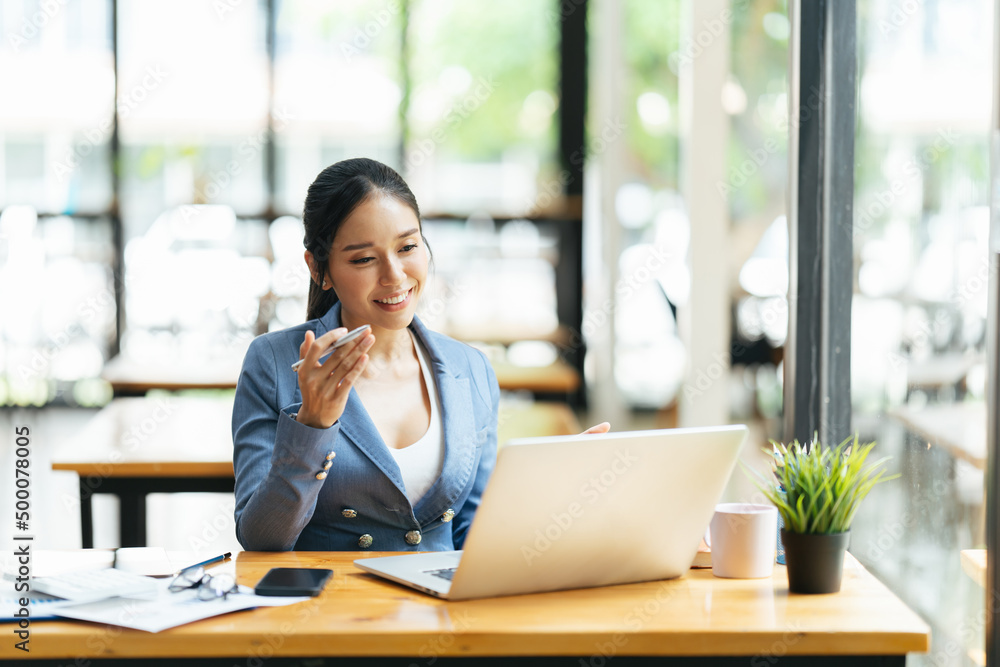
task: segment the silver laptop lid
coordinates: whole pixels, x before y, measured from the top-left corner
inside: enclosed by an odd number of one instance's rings
[[[748,428],[742,425],[720,427],[659,430],[510,440],[500,451],[497,464],[469,532],[461,562],[447,598],[462,599],[597,586],[677,577],[687,570],[734,467]]]

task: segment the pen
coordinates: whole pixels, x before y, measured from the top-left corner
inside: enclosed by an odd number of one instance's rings
[[[231,557],[231,552],[227,552],[221,555],[210,558],[206,560],[186,567],[181,570],[182,571],[194,568],[201,566],[204,566],[225,560]]]

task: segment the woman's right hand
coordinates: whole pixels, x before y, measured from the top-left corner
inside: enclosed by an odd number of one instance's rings
[[[305,360],[298,371],[298,381],[302,399],[302,405],[296,417],[296,421],[315,428],[326,429],[333,425],[342,415],[352,386],[364,369],[369,359],[366,353],[376,341],[372,333],[333,351],[322,365],[318,363],[320,357],[335,341],[347,333],[347,329],[342,327],[329,331],[317,339],[313,331],[307,331],[300,347],[300,359]]]

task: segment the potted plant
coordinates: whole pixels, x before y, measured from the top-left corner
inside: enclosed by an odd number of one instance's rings
[[[789,446],[772,440],[771,461],[773,478],[769,478],[756,471],[757,486],[778,509],[783,525],[781,532],[790,591],[798,593],[832,593],[840,590],[844,553],[848,547],[851,523],[862,501],[877,483],[894,479],[899,475],[886,476],[884,465],[889,457],[866,463],[875,442],[859,445],[857,436],[845,440],[836,447],[822,446],[817,435],[810,444],[804,445],[795,440]]]

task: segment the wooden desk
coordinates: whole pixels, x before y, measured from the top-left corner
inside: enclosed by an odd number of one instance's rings
[[[985,402],[973,402],[963,401],[954,403],[930,404],[919,408],[903,406],[892,411],[890,415],[898,420],[908,429],[931,444],[943,447],[956,458],[964,460],[980,470],[985,470],[987,454],[986,431],[986,411]]]
[[[963,571],[978,584],[985,589],[986,585],[987,553],[985,549],[969,549],[962,550],[960,554]]]
[[[198,364],[175,364],[140,362],[120,356],[108,361],[102,372],[102,378],[111,384],[115,396],[140,396],[152,389],[162,389],[172,391],[191,389],[232,389],[236,387],[243,360],[242,354]],[[501,390],[514,391],[520,390],[549,394],[567,394],[576,391],[581,383],[580,374],[573,368],[561,360],[549,365],[540,367],[522,367],[503,362],[492,363]]]
[[[152,389],[163,389],[173,391],[192,389],[232,389],[236,386],[245,353],[242,349],[222,357],[200,360],[187,360],[183,363],[173,362],[167,359],[160,361],[141,361],[120,355],[107,362],[102,371],[102,378],[109,382],[116,396],[130,396],[141,395]]]
[[[215,492],[232,493],[234,488],[233,451],[231,431],[233,397],[219,398],[162,396],[117,398],[96,415],[83,432],[54,455],[52,469],[74,471],[79,475],[81,524],[84,549],[93,547],[92,494],[111,493],[119,496],[121,504],[120,545],[125,546],[146,546],[146,494],[160,492]],[[501,403],[498,440],[501,444],[514,437],[564,435],[581,432],[580,425],[568,405],[556,403],[512,403]]]
[[[120,497],[120,546],[144,546],[146,542],[146,497],[147,493],[180,492],[234,492],[233,449],[231,433],[232,397],[204,398],[163,396],[152,398],[116,398],[91,420],[80,435],[53,454],[52,470],[72,470],[79,475],[81,525],[84,548],[93,547],[92,494],[111,493]]]
[[[904,665],[906,653],[929,650],[929,627],[848,555],[842,591],[832,595],[789,595],[784,567],[778,565],[771,580],[718,580],[707,570],[691,571],[680,579],[610,587],[447,603],[364,573],[352,566],[353,559],[385,554],[341,552],[259,553],[239,553],[235,565],[239,583],[254,585],[271,566],[330,567],[336,574],[319,598],[287,607],[264,608],[222,616],[153,634],[79,622],[50,621],[31,624],[31,654],[16,652],[11,639],[0,643],[0,658],[227,658],[229,662],[274,656],[347,657],[343,664],[354,664],[359,657],[400,659],[376,663],[410,665],[418,658],[428,664],[465,664],[483,656],[536,656],[565,665],[596,665],[615,655],[614,665],[628,664],[631,656],[661,656],[688,665],[802,664],[832,664],[871,665]],[[10,626],[0,628],[0,634],[11,638]],[[827,662],[815,656],[840,656]]]
[[[557,361],[549,365],[536,367],[523,367],[504,362],[491,362],[498,381],[499,387],[503,390],[521,390],[544,394],[570,394],[579,388],[581,381],[579,373],[571,366],[562,361]]]

